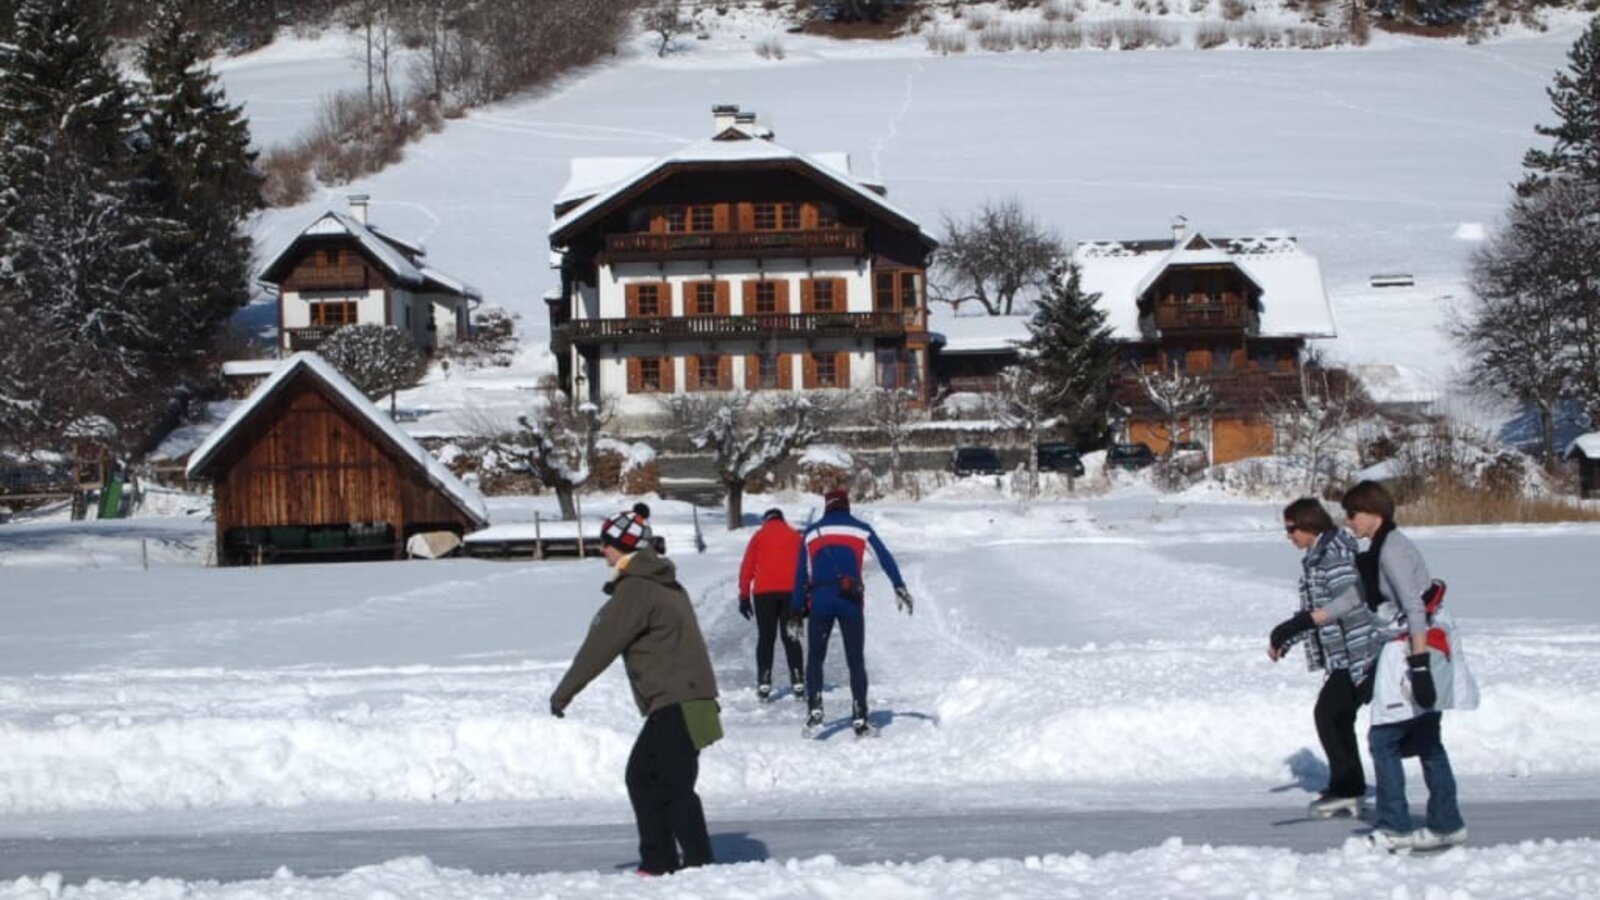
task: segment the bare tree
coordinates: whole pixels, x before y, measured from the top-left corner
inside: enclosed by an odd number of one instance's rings
[[[765,475],[795,452],[823,436],[821,423],[832,410],[832,403],[817,396],[787,393],[770,400],[742,392],[726,394],[675,395],[664,402],[670,427],[697,449],[711,453],[719,481],[727,493],[727,528],[732,531],[742,526],[742,504],[745,485],[751,478]]]
[[[415,384],[425,370],[425,362],[408,334],[396,327],[368,322],[341,327],[318,346],[317,352],[369,397],[376,398],[386,394],[391,395],[391,416],[394,412],[394,395],[398,390]]]
[[[610,410],[597,407],[587,402],[575,408],[566,394],[557,388],[553,380],[547,380],[543,386],[542,401],[531,411],[518,416],[518,430],[496,435],[489,442],[489,447],[503,458],[525,468],[543,484],[555,492],[563,519],[571,521],[577,518],[575,494],[589,479],[595,454],[595,439],[598,432],[612,417]]]
[[[870,393],[869,402],[871,420],[883,433],[888,442],[890,454],[889,465],[892,489],[901,490],[903,481],[902,453],[914,415],[914,406],[917,396],[916,392],[901,388],[876,388]]]
[[[1058,405],[1055,391],[1038,367],[1031,365],[1019,365],[1007,368],[1001,373],[1000,406],[1000,422],[1007,428],[1019,433],[1023,437],[1028,449],[1027,469],[1028,473],[1027,495],[1031,497],[1037,495],[1039,483],[1038,455],[1041,437],[1059,422],[1054,412]]]
[[[943,217],[943,241],[934,258],[933,300],[950,304],[957,312],[967,303],[975,303],[991,315],[1012,315],[1018,303],[1045,289],[1056,261],[1064,254],[1061,240],[1054,232],[1025,213],[1018,199],[1013,198],[986,204],[968,220],[956,221],[947,214]]]
[[[1304,492],[1315,497],[1334,473],[1330,471],[1336,446],[1349,437],[1351,426],[1372,410],[1364,392],[1347,372],[1321,367],[1314,360],[1300,369],[1300,392],[1296,396],[1272,398],[1268,403],[1284,452],[1305,459],[1307,469]]]
[[[646,9],[643,18],[643,26],[659,38],[658,57],[663,57],[674,47],[677,36],[689,28],[690,22],[682,16],[678,0],[657,0],[654,4]]]
[[[1167,446],[1164,455],[1170,458],[1175,443],[1190,434],[1197,419],[1209,413],[1214,405],[1214,396],[1210,386],[1204,379],[1188,375],[1175,368],[1170,373],[1156,372],[1140,372],[1138,376],[1148,399],[1158,412],[1159,418],[1156,427]]]

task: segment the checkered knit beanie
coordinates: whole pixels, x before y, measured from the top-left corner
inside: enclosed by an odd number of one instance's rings
[[[624,511],[606,520],[602,527],[601,534],[602,544],[615,547],[624,552],[634,552],[648,539],[649,528],[639,516],[630,511]]]

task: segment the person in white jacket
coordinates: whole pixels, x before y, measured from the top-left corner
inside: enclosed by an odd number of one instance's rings
[[[1428,652],[1428,626],[1424,595],[1433,584],[1419,550],[1394,524],[1395,499],[1380,483],[1363,480],[1346,492],[1341,501],[1353,535],[1370,541],[1369,549],[1357,557],[1357,568],[1367,603],[1376,613],[1381,639],[1407,641],[1406,672],[1417,716],[1399,721],[1378,724],[1380,711],[1374,706],[1374,724],[1369,728],[1368,741],[1376,783],[1376,821],[1369,842],[1386,850],[1432,849],[1465,843],[1468,833],[1458,806],[1453,771],[1440,734],[1441,713],[1434,708],[1437,698]],[[1425,828],[1413,830],[1406,798],[1402,754],[1413,751],[1419,758],[1429,793]],[[1380,661],[1379,679],[1386,677]]]

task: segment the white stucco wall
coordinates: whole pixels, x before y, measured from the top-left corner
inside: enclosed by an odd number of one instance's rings
[[[804,260],[783,260],[768,262],[758,267],[754,260],[725,260],[670,263],[663,267],[653,263],[631,263],[600,267],[597,304],[599,318],[620,318],[626,316],[626,284],[668,282],[672,287],[672,315],[683,315],[684,283],[711,280],[724,281],[730,284],[730,314],[737,315],[755,312],[742,309],[744,281],[781,280],[787,281],[790,311],[800,313],[800,282],[809,278],[843,278],[846,282],[846,312],[868,312],[872,310],[870,267],[866,257],[814,258],[808,267]],[[581,302],[574,309],[575,318],[586,316],[593,307]]]
[[[311,305],[313,301],[320,302],[353,299],[357,301],[357,321],[384,323],[384,292],[381,288],[367,291],[339,292],[318,291],[310,300],[297,291],[284,292],[280,298],[283,332],[280,336],[280,343],[286,350],[289,346],[288,330],[311,327]]]

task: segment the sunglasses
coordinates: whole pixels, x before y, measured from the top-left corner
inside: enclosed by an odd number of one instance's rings
[[[1291,535],[1300,530],[1301,530],[1298,526],[1290,524],[1285,526],[1285,533]]]

